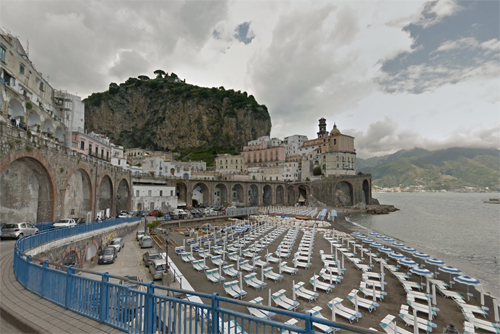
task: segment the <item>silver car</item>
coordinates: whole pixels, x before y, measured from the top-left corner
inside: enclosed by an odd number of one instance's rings
[[[144,236],[140,239],[139,244],[141,248],[149,248],[153,247],[153,241],[151,237],[149,236]]]
[[[40,231],[33,224],[29,223],[21,222],[23,223],[10,223],[4,225],[1,230],[1,239],[12,238],[16,238],[18,239],[26,235],[36,234]]]
[[[119,237],[115,237],[117,238],[113,238],[109,243],[108,246],[115,247],[118,253],[123,247],[124,249],[124,242],[123,238]]]
[[[162,277],[163,272],[168,272],[166,261],[165,259],[154,259],[149,262],[149,270],[153,277],[153,280],[161,279]]]

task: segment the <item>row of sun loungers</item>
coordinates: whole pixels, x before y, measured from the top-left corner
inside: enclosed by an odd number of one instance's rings
[[[329,307],[334,311],[336,315],[340,316],[346,319],[351,323],[356,320],[357,321],[362,317],[361,313],[357,312],[356,311],[344,306],[342,303],[343,299],[337,297],[337,298],[332,299],[328,304]]]
[[[493,333],[500,334],[500,324],[491,322],[478,318],[475,317],[473,312],[466,310],[462,309],[462,313],[464,314],[465,318],[473,327]]]
[[[265,278],[273,280],[275,282],[281,281],[283,279],[283,275],[278,274],[273,272],[272,268],[266,268],[268,269],[263,269],[263,273]]]
[[[318,293],[309,290],[304,287],[305,283],[304,282],[300,282],[296,284],[295,284],[294,288],[296,297],[297,296],[303,298],[309,301],[309,302],[317,300],[317,298],[319,295]]]
[[[292,300],[285,296],[285,294],[286,290],[282,289],[272,294],[272,298],[276,305],[289,311],[293,311],[296,310],[299,305],[299,302],[297,301]]]
[[[238,284],[238,281],[234,280],[234,281],[227,282],[223,284],[224,288],[227,294],[231,295],[234,298],[239,298],[241,299],[247,295],[247,292],[241,289]]]
[[[361,307],[367,309],[370,313],[378,307],[379,305],[378,303],[368,299],[358,296],[357,297],[358,289],[354,289],[349,293],[348,298],[352,303],[354,305],[355,305],[357,301],[358,307]]]
[[[240,272],[234,269],[234,265],[232,263],[231,265],[227,265],[222,267],[222,272],[223,270],[224,274],[229,276],[233,278],[237,276]]]
[[[295,275],[298,271],[298,269],[296,268],[287,266],[287,262],[285,261],[283,262],[282,262],[280,266],[281,272],[289,273],[291,275]]]
[[[257,279],[256,277],[256,273],[250,273],[252,274],[245,275],[244,278],[246,285],[249,286],[253,287],[257,290],[259,290],[265,288],[267,285],[268,284],[264,282]]]
[[[218,269],[213,269],[209,270],[206,270],[205,273],[207,277],[207,279],[211,281],[215,284],[223,282],[225,279],[224,277],[219,274]]]
[[[248,306],[249,313],[261,319],[266,319],[270,320],[273,319],[276,314],[276,313],[262,309]],[[250,303],[254,303],[258,305],[262,305],[262,301],[263,299],[262,297],[258,297],[250,301]]]
[[[414,326],[415,319],[413,315],[409,313],[409,307],[406,305],[401,305],[401,307],[399,315],[401,319],[405,322],[406,326]],[[433,322],[423,318],[417,317],[417,322],[418,328],[425,331],[429,333],[432,332],[432,328],[436,328],[438,326],[437,325],[433,323]]]
[[[315,288],[315,289],[319,289],[323,290],[328,293],[332,291],[335,286],[335,285],[320,281],[318,275],[313,275],[315,276],[311,277],[310,282]]]

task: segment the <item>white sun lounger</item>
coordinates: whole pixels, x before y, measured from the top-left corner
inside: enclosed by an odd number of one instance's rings
[[[332,254],[328,254],[324,253],[324,250],[320,250],[319,253],[320,251],[320,256],[322,261],[329,260],[333,261],[334,259],[334,255]]]
[[[409,309],[407,305],[401,305],[401,307],[399,315],[401,319],[405,322],[405,326],[409,326],[413,327],[414,325],[414,316],[411,314],[409,314],[408,309]],[[438,326],[437,325],[428,320],[423,318],[417,317],[417,320],[418,328],[425,331],[429,333],[432,332],[432,328],[436,328]]]
[[[221,248],[223,247],[218,246],[220,247],[215,247],[213,248],[213,252],[216,254],[222,255],[226,252]]]
[[[270,254],[264,256],[265,258],[268,262],[277,263],[281,260],[280,259],[273,256],[272,253],[268,253]]]
[[[224,289],[227,295],[228,294],[234,298],[239,298],[240,296],[240,294],[233,289],[232,288],[231,286],[232,282],[227,282],[223,284]]]
[[[299,253],[295,253],[294,255],[294,259],[301,261],[306,261],[306,263],[309,259],[309,256],[307,255],[303,256],[305,255],[300,255]]]
[[[377,288],[381,288],[382,287],[382,283],[381,281],[366,279],[368,280],[363,279],[363,282],[367,285],[365,286],[369,286]],[[388,282],[384,281],[384,285],[387,285],[387,283]]]
[[[442,296],[446,298],[450,298],[454,299],[457,303],[465,303],[465,298],[459,293],[458,292],[449,290],[443,289],[438,285],[436,285],[436,287],[439,292]]]
[[[228,264],[227,263],[227,262],[222,260],[220,255],[216,255],[218,256],[212,256],[211,259],[212,263],[217,266],[222,265]]]
[[[177,255],[179,255],[186,252],[186,251],[183,246],[178,246],[180,247],[175,247],[175,251]]]
[[[413,332],[408,331],[398,326],[397,325],[395,321],[395,316],[388,314],[380,323],[380,325],[387,334],[395,334],[395,333],[397,329],[397,334],[413,334]]]
[[[362,279],[365,280],[372,279],[381,280],[381,274],[379,273],[371,272],[367,272],[362,274]]]
[[[317,290],[318,289],[319,289],[323,290],[328,293],[333,290],[334,287],[335,289],[335,285],[320,281],[318,275],[314,275],[314,276],[310,278],[310,282],[314,288],[315,285]]]
[[[353,310],[344,306],[342,303],[343,299],[337,297],[328,302],[328,306],[329,306],[331,310],[334,306],[336,315],[338,315],[346,319],[351,323],[355,320],[357,321],[362,317],[361,313],[357,313]]]
[[[357,269],[362,271],[365,272],[371,271],[371,266],[367,264],[359,263],[357,263],[353,262],[353,263]]]
[[[357,299],[358,307],[362,307],[368,309],[370,313],[374,310],[379,306],[379,304],[371,300],[358,296],[357,297]],[[355,304],[355,297],[358,293],[358,289],[354,289],[349,293],[348,298],[352,303],[354,306]]]
[[[333,333],[339,330],[338,328],[333,327],[318,323],[314,322],[313,321],[313,326],[319,329],[323,332],[328,334]],[[310,312],[314,317],[319,318],[326,320],[328,320],[319,312],[323,309],[319,306],[316,306],[311,309],[305,312]]]
[[[189,255],[191,255],[191,253],[190,252],[186,252],[181,254],[181,258],[184,262],[188,263],[191,262],[191,259]]]
[[[252,272],[257,268],[254,266],[249,264],[248,260],[245,260],[239,264],[240,270],[243,270],[248,272]]]
[[[392,272],[393,275],[402,283],[408,280],[410,280],[410,276],[408,274],[401,272]]]
[[[295,318],[292,318],[283,323],[285,324],[288,325],[296,326],[294,325],[299,321]],[[297,332],[291,331],[287,329],[281,329],[281,330],[280,334],[297,334]]]
[[[281,263],[281,271],[284,272],[289,273],[291,275],[295,275],[298,271],[298,269],[293,267],[290,267],[286,265],[288,263],[285,261]]]
[[[231,288],[236,292],[239,294],[239,298],[241,299],[245,297],[246,297],[247,293],[246,291],[241,289],[237,281],[236,280],[231,282]]]
[[[228,253],[228,258],[232,261],[236,261],[234,262],[238,261],[238,259],[242,260],[241,259],[237,253],[235,252],[232,253]]]
[[[327,272],[324,268],[320,271],[319,276],[326,282],[330,282],[330,278],[331,280],[331,282],[339,283],[342,281],[343,277],[344,276],[340,276],[332,274],[330,276],[330,272]]]
[[[231,265],[223,266],[222,268],[222,272],[223,270],[224,274],[229,276],[233,278],[237,276],[239,272],[234,269],[234,265],[232,263]]]
[[[226,279],[223,276],[219,275],[218,270],[216,267],[215,269],[207,270],[205,271],[207,278],[215,284],[220,283]]]
[[[294,267],[299,267],[307,269],[310,267],[310,262],[306,262],[298,261],[297,259],[293,259],[292,262],[294,265]]]
[[[208,267],[207,266],[203,264],[203,260],[197,260],[195,261],[191,261],[192,264],[194,269],[195,269],[199,272],[208,269]]]
[[[245,331],[243,331],[243,329],[236,323],[234,319],[233,319],[228,322],[224,322],[219,317],[219,332],[223,334],[249,334]]]
[[[299,302],[297,301],[292,300],[286,297],[285,294],[286,290],[282,289],[272,294],[272,298],[276,305],[285,309],[289,311],[293,311],[299,306]]]
[[[285,251],[282,249],[280,253],[278,250],[273,253],[280,258],[288,258],[290,256],[290,252],[289,251]]]
[[[266,267],[270,265],[270,263],[266,261],[265,263],[264,261],[260,259],[260,256],[257,256],[253,258],[254,264],[255,266],[262,267]]]
[[[474,326],[471,322],[465,321],[464,322],[464,334],[476,334]]]
[[[294,287],[296,296],[303,298],[309,301],[309,302],[314,301],[316,300],[319,295],[319,294],[307,289],[304,287],[305,283],[304,282],[300,282],[294,285]]]
[[[433,284],[443,289],[448,289],[449,287],[449,286],[445,281],[433,278],[428,278],[429,284]]]
[[[408,296],[409,295],[413,296],[414,299],[420,299],[426,301],[424,302],[428,302],[429,299],[433,297],[432,296],[425,293],[411,290],[405,290]]]
[[[414,296],[410,294],[407,294],[406,298],[407,302],[411,307],[419,312],[429,315],[429,309],[428,304],[424,304],[418,303],[415,300]],[[435,312],[439,311],[439,309],[431,306],[431,314],[432,318],[436,317],[437,313]]]
[[[264,270],[264,276],[265,278],[273,280],[275,282],[281,281],[283,279],[283,275],[278,274],[273,272],[273,269],[270,267],[266,269],[262,269]]]
[[[484,316],[485,318],[488,314],[485,309],[479,306],[467,304],[468,303],[457,303],[460,308],[464,311],[468,311],[470,312],[479,314]]]
[[[500,325],[486,320],[480,319],[475,317],[473,313],[467,310],[461,310],[464,315],[467,321],[468,321],[475,327],[473,328],[477,328],[493,333],[500,334]]]
[[[335,266],[326,266],[326,265],[320,270],[323,271],[323,269],[326,273],[328,275],[331,270],[332,274],[341,275],[343,275],[344,270]]]
[[[266,283],[256,279],[256,273],[252,273],[244,276],[244,280],[248,287],[249,285],[257,290],[262,289],[268,284]]]
[[[248,250],[243,250],[242,252],[242,256],[252,258],[254,258],[257,254]]]
[[[251,314],[261,319],[267,319],[269,320],[273,318],[276,314],[276,313],[262,309],[261,309],[248,306],[247,307],[250,313]],[[250,301],[250,303],[254,303],[258,305],[263,305],[262,302],[263,298],[262,297],[258,297]]]
[[[374,291],[373,292],[374,289],[372,288],[368,288],[365,283],[364,281],[360,282],[360,286],[359,291],[361,291],[364,295],[364,296],[368,298],[372,298]],[[375,289],[375,294],[376,299],[383,299],[386,294],[387,296],[387,292],[383,291],[379,291]]]
[[[422,288],[420,284],[412,281],[405,281],[401,283],[403,285],[405,289],[411,290],[413,289],[422,290]]]
[[[395,273],[400,269],[397,266],[388,264],[384,264],[384,268],[388,269],[390,272]]]

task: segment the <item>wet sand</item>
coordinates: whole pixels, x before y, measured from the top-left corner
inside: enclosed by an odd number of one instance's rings
[[[330,243],[324,239],[322,232],[317,232],[315,238],[312,256],[312,264],[309,269],[300,268],[296,275],[282,273],[283,281],[275,282],[265,278],[267,288],[257,291],[243,282],[243,288],[248,294],[242,301],[249,301],[257,297],[263,297],[263,304],[268,305],[269,288],[273,293],[281,289],[285,289],[287,298],[292,298],[292,282],[305,282],[305,288],[313,291],[313,286],[308,282],[314,274],[318,274],[323,266],[319,251],[322,250],[326,253],[330,253]],[[405,327],[403,320],[398,316],[401,305],[407,305],[406,298],[406,293],[401,284],[389,271],[385,269],[385,290],[387,294],[383,300],[377,302],[381,305],[371,313],[366,309],[360,307],[359,312],[363,315],[360,320],[352,324],[366,328],[373,327],[379,331],[383,331],[379,324],[382,319],[388,314],[395,315],[398,326]],[[349,260],[345,259],[345,265],[346,270],[342,282],[336,285],[332,292],[327,293],[322,290],[316,290],[319,294],[317,301],[309,302],[301,298],[296,299],[300,302],[297,312],[303,313],[316,306],[322,307],[322,315],[331,320],[331,311],[327,304],[331,300],[336,297],[342,298],[344,306],[354,309],[354,305],[346,298],[352,289],[358,289],[362,276],[362,271],[358,270]],[[174,263],[197,292],[211,293],[216,292],[221,296],[231,297],[226,294],[222,284],[214,284],[207,279],[204,272],[199,273],[193,268],[191,263],[185,263],[180,256],[175,254],[174,247],[183,244],[183,239],[189,239],[178,233],[177,229],[170,232],[171,240],[169,254]],[[432,331],[441,333],[450,321],[454,322],[459,331],[463,333],[463,323],[465,319],[458,306],[452,299],[444,298],[437,293],[437,306],[440,310],[433,321],[437,326]],[[350,224],[344,219],[345,212],[339,212],[338,222],[333,223],[329,230],[334,230],[351,234]],[[287,261],[287,265],[293,267],[292,261],[293,255],[297,250],[304,231],[300,231],[289,258],[282,261]],[[274,252],[286,234],[285,232],[268,246],[269,253]],[[220,305],[244,313],[249,313],[246,307],[232,304]],[[453,289],[460,292],[465,296],[466,287],[455,284]],[[480,305],[478,293],[468,303],[474,305]],[[286,322],[289,318],[278,314],[274,319],[281,322]],[[492,306],[486,320],[494,322]],[[349,323],[347,319],[337,316],[336,321],[340,323]],[[420,276],[412,275],[410,279],[420,284]],[[380,264],[374,262],[375,266],[372,271],[380,273]],[[210,269],[216,268],[208,258],[205,262]],[[278,265],[270,263],[274,272],[279,273]],[[261,279],[261,268],[256,269],[257,279]],[[449,275],[443,274],[440,278],[448,281]],[[266,253],[264,249],[259,254],[263,260]],[[236,267],[236,262],[230,261],[226,256],[226,261]],[[405,267],[401,267],[399,272],[409,272]],[[370,259],[366,256],[363,263],[368,264]],[[391,259],[388,264],[397,265],[395,261]],[[488,333],[477,328],[476,333]],[[426,318],[426,314],[418,313],[419,317]],[[413,332],[413,327],[406,327],[408,331]],[[491,299],[487,297],[487,306],[491,303]],[[360,291],[357,296],[365,297]],[[225,275],[227,281],[232,279]],[[469,292],[474,292],[472,286]],[[271,306],[277,306],[272,301]],[[304,326],[299,321],[298,326]],[[195,258],[200,258],[195,254]]]

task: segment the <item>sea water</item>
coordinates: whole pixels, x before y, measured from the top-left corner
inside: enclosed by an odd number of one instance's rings
[[[495,197],[500,197],[500,194],[482,193],[374,193],[373,197],[379,200],[381,204],[391,204],[401,210],[387,215],[371,215],[363,214],[351,215],[351,220],[357,224],[356,230],[366,233],[366,228],[391,237],[443,261],[447,264],[460,269],[466,274],[482,281],[485,291],[490,293],[494,296],[500,297],[500,204],[487,204],[482,201]],[[439,277],[447,281],[450,276],[442,272]]]

